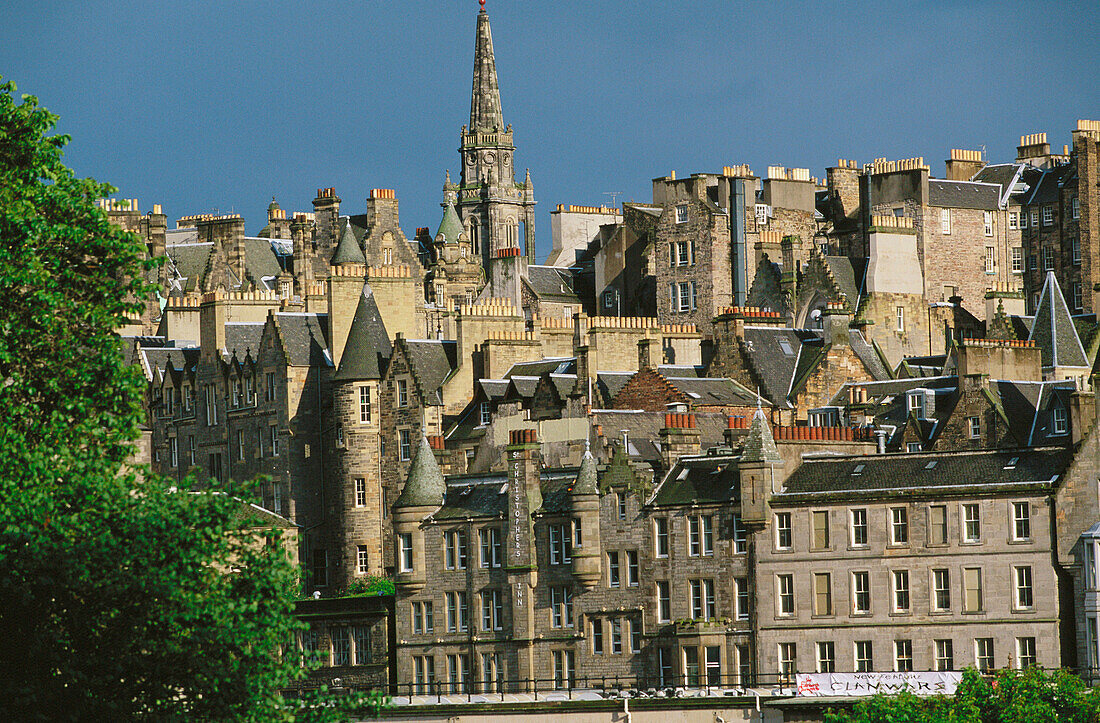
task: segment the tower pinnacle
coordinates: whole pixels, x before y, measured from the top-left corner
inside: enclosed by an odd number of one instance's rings
[[[478,16],[471,101],[469,132],[488,131],[498,131],[504,129],[491,30],[488,16],[483,2]]]

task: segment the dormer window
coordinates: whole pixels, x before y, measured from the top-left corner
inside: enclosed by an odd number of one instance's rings
[[[1052,434],[1057,435],[1061,435],[1066,434],[1068,430],[1067,415],[1065,408],[1059,406],[1052,409]]]
[[[916,390],[910,392],[907,397],[907,405],[908,411],[919,419],[925,418],[925,397],[924,390]]]

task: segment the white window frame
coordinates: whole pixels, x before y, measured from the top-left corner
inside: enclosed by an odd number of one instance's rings
[[[892,592],[892,608],[894,613],[909,613],[911,610],[911,588],[909,570],[891,570]]]
[[[1017,501],[1011,503],[1012,519],[1012,537],[1013,541],[1031,541],[1031,526],[1030,503],[1027,501]]]
[[[870,575],[869,571],[853,571],[851,574],[851,585],[852,597],[851,602],[853,615],[871,615],[872,605],[870,579]]]
[[[1068,431],[1068,420],[1065,408],[1060,406],[1055,406],[1052,410],[1052,434],[1057,435],[1065,435]]]
[[[361,424],[370,424],[372,419],[371,394],[370,386],[364,385],[359,387],[359,400],[360,418],[359,420]]]
[[[1023,249],[1019,246],[1014,246],[1010,248],[1011,258],[1011,269],[1012,273],[1019,274],[1023,273],[1024,269],[1023,262]]]
[[[982,535],[981,510],[979,503],[963,503],[961,506],[961,515],[962,523],[961,527],[962,535],[962,541],[966,543],[976,543],[981,542]]]
[[[675,208],[675,215],[676,223],[680,224],[688,222],[688,204],[678,204]]]
[[[1049,204],[1042,206],[1042,226],[1050,226],[1054,224],[1053,210],[1053,206]]]
[[[775,544],[776,550],[791,550],[793,542],[792,516],[790,512],[779,512],[775,514],[776,527],[775,538]]]
[[[991,238],[994,234],[994,215],[992,211],[983,211],[983,225],[984,235]]]
[[[890,510],[890,545],[910,545],[909,538],[908,508],[904,507],[892,507]]]
[[[941,234],[946,235],[950,235],[952,230],[951,227],[951,211],[947,208],[941,208],[940,216]]]
[[[795,615],[796,608],[794,594],[794,576],[788,573],[776,574],[776,613],[777,617],[790,617]]]
[[[850,544],[852,547],[863,548],[868,546],[869,542],[869,531],[867,523],[867,508],[857,508],[850,510],[849,514],[850,526]]]
[[[1013,566],[1013,610],[1034,610],[1035,593],[1034,589],[1033,568],[1029,565]]]
[[[981,420],[980,416],[971,416],[967,418],[969,440],[970,439],[975,440],[981,438]]]

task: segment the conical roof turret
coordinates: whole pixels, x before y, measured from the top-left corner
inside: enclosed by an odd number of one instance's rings
[[[444,243],[457,243],[460,235],[464,233],[464,229],[461,221],[453,203],[447,203],[436,237],[437,239],[442,235]]]
[[[778,452],[770,425],[762,409],[758,407],[754,415],[748,434],[745,439],[741,457],[742,462],[759,463],[759,462],[776,463],[782,462],[782,458]]]
[[[1070,366],[1075,367],[1089,366],[1087,355],[1082,344],[1066,302],[1053,271],[1048,271],[1036,310],[1029,338],[1041,350],[1043,367],[1049,368]]]
[[[586,447],[577,478],[572,491],[574,495],[591,494],[599,494],[596,461],[590,450],[589,443],[586,439]]]
[[[412,461],[403,491],[394,505],[395,508],[429,506],[439,506],[443,504],[446,486],[442,473],[426,437],[422,437],[421,442]]]
[[[332,265],[351,264],[366,264],[366,258],[355,237],[350,221],[346,225],[340,240],[330,262]]]
[[[483,5],[478,16],[477,24],[469,131],[472,133],[480,131],[499,131],[504,129],[491,29],[488,15]]]
[[[383,371],[392,353],[392,345],[369,283],[364,284],[342,354],[339,369],[333,377],[335,381],[360,381],[381,379]]]

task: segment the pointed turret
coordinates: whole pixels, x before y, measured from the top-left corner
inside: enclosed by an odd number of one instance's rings
[[[421,442],[412,461],[407,479],[403,491],[394,505],[394,509],[401,508],[439,506],[443,504],[446,486],[442,473],[426,437],[422,437]]]
[[[337,372],[333,378],[337,381],[360,381],[381,379],[383,369],[392,352],[392,346],[370,285],[364,284],[345,344]]]
[[[498,131],[504,129],[491,29],[488,15],[483,4],[478,16],[476,37],[469,132]]]
[[[598,494],[597,468],[595,459],[590,450],[589,442],[586,439],[585,451],[578,474],[576,482],[573,488],[573,495]]]
[[[743,523],[751,525],[765,524],[769,518],[769,500],[781,478],[777,480],[777,470],[783,466],[783,460],[777,449],[770,425],[762,409],[758,406],[743,446],[741,457],[738,467],[739,483],[739,498]]]
[[[464,228],[453,203],[448,203],[445,208],[442,220],[436,235],[437,242],[448,243],[458,243],[460,235],[464,234]]]
[[[1051,270],[1047,275],[1036,310],[1029,338],[1042,352],[1042,365],[1045,370],[1052,370],[1059,367],[1089,367],[1088,359],[1073,321],[1067,304],[1054,274]]]
[[[343,234],[333,255],[330,263],[335,266],[345,264],[366,264],[366,259],[362,249],[356,239],[350,221],[345,227]]]
[[[755,463],[774,463],[783,462],[778,450],[770,426],[762,409],[759,406],[755,413],[747,436],[744,443],[741,457],[742,462]]]
[[[575,577],[586,590],[596,586],[602,577],[602,555],[600,529],[600,502],[596,462],[586,439],[585,451],[575,484],[572,489],[573,531],[572,569]]]

